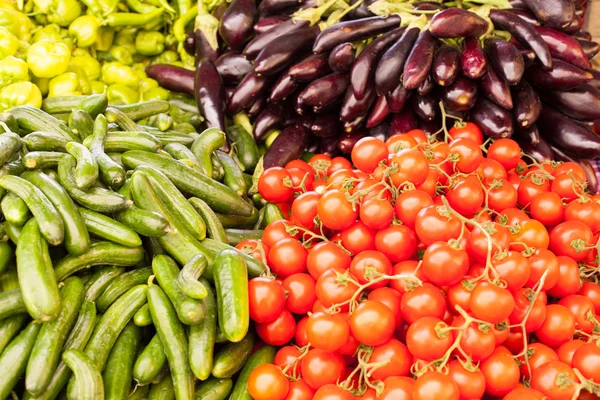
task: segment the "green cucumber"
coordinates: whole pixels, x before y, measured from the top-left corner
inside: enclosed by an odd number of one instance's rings
[[[254,369],[259,366],[264,364],[273,363],[276,352],[276,348],[269,345],[264,345],[253,353],[247,361],[239,374],[229,400],[252,400],[247,385],[249,376]]]
[[[90,244],[89,234],[86,228],[82,217],[73,201],[65,189],[56,181],[41,171],[29,171],[22,174],[21,177],[30,182],[42,191],[44,194],[55,207],[61,217],[64,224],[65,232],[64,242],[68,252],[73,255],[80,255],[88,251]]]
[[[211,270],[210,265],[210,260],[214,260],[221,251],[226,250],[230,250],[236,252],[244,258],[250,278],[260,276],[266,271],[266,266],[260,261],[249,255],[244,253],[225,243],[207,238],[201,242],[204,249],[204,254],[209,260],[209,270]]]
[[[44,131],[56,134],[62,136],[70,141],[78,140],[78,137],[62,122],[56,118],[42,110],[28,105],[25,105],[12,108],[9,113],[15,117],[20,128],[25,132]]]
[[[201,282],[205,285],[208,295],[202,300],[205,311],[205,316],[201,323],[190,327],[189,334],[189,363],[192,371],[197,378],[201,380],[206,380],[211,374],[213,367],[213,354],[214,350],[217,325],[216,317],[217,313],[215,294],[210,284],[206,279],[202,278]]]
[[[243,176],[246,186],[246,187],[249,191],[250,189],[253,185],[252,178],[253,180],[252,175],[245,173],[244,172]],[[260,196],[260,194],[257,195]]]
[[[167,375],[163,377],[160,381],[151,385],[150,390],[148,396],[148,400],[175,400],[175,394],[172,377]]]
[[[142,245],[142,241],[137,233],[127,226],[109,217],[99,213],[82,208],[80,208],[79,211],[83,219],[87,229],[90,233],[102,239],[108,240],[129,247],[137,247]]]
[[[82,140],[93,134],[93,129],[94,121],[91,115],[87,112],[83,110],[73,110],[69,116],[68,125],[72,131],[80,136]]]
[[[154,381],[163,369],[167,362],[166,355],[159,335],[156,333],[147,345],[137,358],[133,367],[133,378],[137,381],[138,385],[147,385]]]
[[[279,207],[275,204],[270,202],[264,206],[265,212],[264,218],[265,222],[265,225],[268,225],[278,220],[284,220],[286,219],[283,213]]]
[[[139,125],[125,113],[119,109],[112,107],[110,107],[106,110],[105,115],[108,122],[117,124],[121,130],[126,131],[143,131]]]
[[[232,146],[234,146],[237,150],[236,154],[238,159],[244,167],[245,172],[253,171],[257,164],[260,157],[257,145],[251,133],[241,126],[239,125],[233,125],[227,129],[227,137]]]
[[[206,259],[202,254],[199,254],[182,268],[178,275],[178,284],[181,290],[185,295],[194,299],[204,299],[208,294],[206,286],[198,280],[206,270],[208,263]]]
[[[110,213],[120,211],[125,209],[131,204],[126,198],[115,192],[105,189],[97,187],[93,187],[85,191],[76,186],[74,171],[76,162],[74,157],[67,155],[59,162],[58,171],[59,180],[61,184],[75,201],[81,205],[93,211]]]
[[[32,132],[22,138],[22,140],[28,151],[43,151],[66,152],[66,144],[72,141],[72,140],[56,133],[46,132]]]
[[[151,237],[159,237],[165,235],[168,229],[168,222],[161,214],[140,208],[133,205],[126,209],[118,212],[115,215],[116,220],[128,227],[140,235]]]
[[[128,151],[122,155],[122,159],[125,165],[130,168],[135,168],[141,165],[146,165],[155,169],[165,174],[181,191],[189,193],[202,199],[212,208],[216,211],[230,213],[238,215],[247,216],[251,215],[254,208],[248,203],[238,196],[228,187],[205,176],[195,169],[177,160],[147,152],[137,151]]]
[[[0,355],[11,341],[21,330],[24,324],[31,318],[26,314],[19,314],[0,320]]]
[[[155,152],[162,148],[161,142],[155,137],[149,133],[138,131],[132,132],[116,131],[112,131],[107,133],[104,145],[104,150],[107,152],[123,152],[131,150],[137,150]]]
[[[61,304],[59,291],[48,249],[48,244],[41,233],[37,220],[32,218],[25,225],[22,231],[16,251],[16,261],[20,287],[27,310],[33,319],[44,322],[53,320],[58,314],[61,308]]]
[[[193,197],[188,200],[197,211],[205,223],[208,236],[212,239],[226,243],[227,241],[227,236],[223,227],[223,226],[217,216],[211,208],[202,200],[196,197]]]
[[[187,296],[183,293],[178,283],[178,278],[180,271],[178,266],[172,258],[164,255],[160,255],[153,258],[152,263],[152,268],[158,282],[161,287],[165,292],[175,307],[178,316],[181,322],[187,325],[195,325],[201,322],[204,317],[205,311],[202,302]]]
[[[93,131],[88,147],[96,160],[99,170],[100,179],[106,184],[113,188],[118,188],[124,183],[126,176],[126,172],[124,168],[109,157],[105,152],[104,148],[107,132],[107,121],[104,115],[99,115],[94,122]]]
[[[74,108],[81,110],[88,112],[94,119],[98,115],[105,112],[108,105],[108,98],[106,93],[98,94],[88,95]]]
[[[213,151],[210,158],[213,169],[212,175],[212,179],[220,182],[223,180],[224,176],[224,169],[219,159]],[[194,167],[198,168],[196,164]]]
[[[165,146],[164,150],[168,153],[174,158],[178,160],[186,159],[198,164],[198,161],[193,152],[186,146],[182,144],[178,143],[172,143]]]
[[[147,122],[145,125],[149,127],[157,128],[161,131],[166,131],[170,129],[174,122],[170,115],[163,113],[159,113],[148,118]]]
[[[228,340],[221,331],[217,324],[215,338],[215,343],[220,344],[228,343],[229,342]]]
[[[225,230],[227,236],[227,240],[230,245],[235,246],[244,240],[254,239],[259,240],[262,238],[263,230],[252,230],[230,229]]]
[[[166,354],[172,377],[177,400],[192,400],[194,391],[194,376],[191,371],[188,362],[188,341],[183,326],[177,317],[175,310],[169,299],[163,290],[156,285],[151,284],[148,288],[148,301],[153,322],[155,326]]]
[[[85,284],[85,300],[93,302],[99,297],[110,283],[117,277],[124,273],[124,268],[121,267],[109,266],[108,267],[104,267],[96,271],[92,276]]]
[[[52,245],[58,245],[64,240],[64,224],[62,219],[55,207],[45,194],[38,188],[28,181],[19,177],[8,175],[0,179],[0,186],[7,190],[12,192],[24,200],[32,214],[36,219],[43,237]]]
[[[133,318],[133,321],[135,325],[142,327],[144,326],[148,326],[152,324],[151,315],[150,316],[149,308],[147,304],[146,304],[140,308],[136,313]]]
[[[4,123],[7,127],[0,125],[0,131],[1,133],[8,132],[19,132],[19,127],[16,118],[10,114],[11,113],[5,111],[5,112],[0,113],[0,122]]]
[[[206,225],[199,214],[167,176],[153,168],[140,166],[135,169],[144,172],[149,179],[159,198],[164,205],[181,223],[194,238],[201,240],[206,237]]]
[[[66,145],[66,151],[76,159],[76,165],[74,173],[76,186],[82,189],[86,189],[92,186],[98,178],[99,172],[97,163],[94,157],[87,147],[86,147],[80,143],[75,142],[71,142]]]
[[[223,167],[224,171],[223,183],[235,192],[239,196],[244,196],[248,189],[245,180],[243,176],[243,172],[233,158],[227,154],[221,151],[215,151],[215,153],[219,159]]]
[[[206,177],[212,177],[212,163],[210,159],[212,152],[222,147],[226,142],[226,136],[224,132],[216,128],[209,128],[200,133],[200,134],[194,141],[191,147],[192,151],[196,157],[198,159],[201,171]]]
[[[170,144],[179,144],[187,146],[191,145],[194,142],[195,136],[192,134],[175,130],[169,130],[163,131],[149,127],[145,127],[147,131],[153,135],[160,142],[163,147]]]
[[[127,397],[127,400],[147,400],[148,395],[150,388],[149,384],[145,386],[141,386],[137,385],[134,389],[132,393]]]
[[[36,396],[43,393],[51,380],[54,373],[59,364],[62,350],[67,336],[75,324],[78,314],[84,299],[84,286],[80,279],[76,277],[71,277],[65,281],[60,293],[62,306],[60,312],[55,320],[43,324],[40,332],[37,338],[27,365],[25,385],[27,391]]]
[[[245,363],[251,355],[254,344],[254,334],[247,334],[242,340],[235,343],[228,343],[221,348],[214,357],[214,363],[212,373],[213,376],[217,378],[229,378],[231,377],[241,370]]]
[[[72,370],[74,377],[74,383],[69,391],[68,398],[83,400],[104,400],[104,387],[100,371],[91,358],[80,350],[71,349],[64,352],[62,356],[63,362]]]
[[[105,387],[105,400],[120,400],[125,399],[128,395],[131,387],[132,379],[132,371],[134,363],[141,337],[141,332],[138,326],[130,322],[120,334],[111,351],[103,375],[103,379]]]
[[[41,324],[37,322],[32,322],[14,339],[13,339],[0,356],[0,375],[3,379],[0,379],[0,398],[5,399],[9,397],[12,390],[26,370],[27,363],[37,337],[41,328]]]
[[[160,100],[151,100],[127,105],[111,105],[112,108],[117,109],[123,113],[129,118],[136,121],[161,113],[167,113],[171,110],[171,105],[168,101]]]
[[[3,224],[6,234],[11,241],[16,245],[18,245],[19,239],[19,238],[21,234],[22,227],[12,224],[7,221],[6,220]]]
[[[23,163],[20,159],[16,161],[10,162],[3,165],[0,169],[0,178],[7,175],[19,175],[25,171]],[[0,196],[2,196],[6,193],[5,189],[0,187]]]
[[[252,207],[252,213],[247,216],[236,215],[230,214],[216,213],[219,220],[224,228],[252,228],[259,219],[259,212],[256,208]]]
[[[13,258],[14,254],[12,247],[6,242],[2,241],[0,241],[0,277],[10,264],[10,262]]]
[[[55,273],[57,281],[62,281],[67,277],[83,269],[99,265],[108,265],[126,267],[133,266],[142,261],[144,257],[144,251],[142,246],[133,248],[120,245],[110,242],[97,242],[92,244],[87,252],[79,256],[75,256],[69,255],[60,260],[55,267]]]
[[[98,299],[96,303],[99,312],[103,313],[122,295],[134,286],[146,283],[148,279],[152,274],[152,270],[149,266],[145,268],[135,269],[122,274],[112,280]]]
[[[22,161],[26,169],[36,169],[53,168],[57,167],[60,160],[64,157],[65,153],[60,152],[46,151],[31,151],[26,154],[22,157]]]
[[[13,158],[17,152],[21,149],[22,145],[21,138],[17,134],[10,132],[6,132],[1,134],[0,135],[0,165],[2,165]]]
[[[235,250],[223,250],[217,257],[214,262],[213,273],[218,309],[218,315],[219,325],[222,331],[229,341],[234,342],[239,342],[246,336],[249,326],[248,280],[247,266],[240,252]]]
[[[14,225],[18,226],[22,226],[30,219],[31,215],[26,203],[20,197],[13,193],[9,192],[3,196],[0,202],[0,207],[5,218],[8,222]]]
[[[94,116],[104,112],[108,104],[108,100],[106,94],[92,94],[94,95],[80,96],[60,96],[47,98],[43,100],[41,109],[50,114],[63,113],[70,112],[74,109],[85,111]]]
[[[222,379],[214,378],[210,378],[198,386],[194,395],[194,400],[223,400],[227,399],[232,389],[233,385],[233,381],[229,378]]]

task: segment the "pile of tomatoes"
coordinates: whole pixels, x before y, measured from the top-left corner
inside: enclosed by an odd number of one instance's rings
[[[273,363],[259,366],[251,373],[247,387],[255,400],[367,400],[550,399],[596,398],[600,391],[600,287],[598,283],[598,233],[600,229],[600,199],[586,194],[586,175],[577,163],[537,163],[523,155],[516,141],[503,138],[487,144],[475,124],[459,122],[447,132],[447,141],[431,141],[420,129],[391,137],[385,142],[373,137],[361,138],[352,151],[351,160],[315,155],[307,162],[296,160],[285,166],[266,169],[257,183],[263,199],[277,204],[288,218],[268,224],[260,241],[240,245],[265,261],[271,273],[249,281],[250,314],[261,340],[280,347]]]

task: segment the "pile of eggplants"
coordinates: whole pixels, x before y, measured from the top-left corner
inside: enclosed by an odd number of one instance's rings
[[[600,137],[591,130],[594,121],[600,118],[600,72],[591,69],[590,60],[600,48],[582,28],[583,0],[511,0],[512,8],[492,10],[483,17],[466,9],[445,6],[443,2],[407,2],[403,4],[414,8],[413,14],[421,11],[429,20],[424,29],[405,22],[397,15],[375,16],[368,7],[374,2],[366,0],[340,21],[323,29],[307,20],[292,18],[298,11],[317,6],[314,0],[264,0],[257,5],[254,0],[233,0],[221,18],[218,50],[208,46],[200,29],[190,35],[186,48],[197,57],[196,72],[169,65],[152,65],[147,74],[169,89],[193,94],[208,125],[226,130],[226,119],[244,111],[251,118],[255,139],[262,140],[275,130],[282,131],[265,154],[265,167],[284,164],[307,150],[333,154],[350,152],[355,142],[366,135],[384,137],[419,127],[433,134],[442,127],[442,115],[451,114],[476,123],[488,137],[515,137],[525,150],[539,160],[560,159],[587,159],[600,157]]]

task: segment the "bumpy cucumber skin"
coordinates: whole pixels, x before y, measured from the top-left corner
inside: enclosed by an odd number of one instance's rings
[[[65,351],[62,356],[63,362],[72,370],[75,377],[72,385],[68,393],[68,398],[87,400],[104,400],[104,387],[101,374],[98,368],[89,356],[79,350],[70,349]]]
[[[130,322],[121,333],[116,341],[110,354],[103,374],[103,378],[105,389],[105,400],[118,400],[125,399],[129,393],[132,380],[132,370],[140,340],[141,332],[137,326]]]
[[[25,371],[27,363],[37,337],[41,328],[41,324],[37,322],[32,322],[15,338],[11,342],[0,356],[0,375],[3,379],[0,379],[0,398],[4,399],[8,398],[11,392],[18,381]]]
[[[139,385],[148,385],[158,376],[163,369],[167,361],[166,355],[159,335],[156,333],[138,357],[133,368],[133,378],[137,381]]]

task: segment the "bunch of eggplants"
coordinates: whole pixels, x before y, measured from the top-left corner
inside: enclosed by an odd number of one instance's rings
[[[515,137],[526,151],[539,160],[600,158],[600,137],[591,130],[592,122],[600,118],[600,73],[591,69],[590,60],[600,48],[582,28],[582,7],[585,0],[511,0],[511,8],[491,10],[483,15],[463,8],[448,7],[442,2],[408,2],[399,4],[413,8],[411,15],[421,12],[429,19],[422,26],[405,21],[397,14],[375,15],[371,12],[380,10],[372,0],[366,0],[345,15],[341,22],[326,25],[294,17],[298,12],[322,9],[323,2],[304,0],[233,0],[221,18],[219,50],[206,52],[199,31],[189,37],[188,49],[196,55],[198,66],[195,72],[168,65],[151,65],[147,74],[169,89],[194,95],[208,125],[226,129],[226,119],[244,111],[253,120],[253,135],[260,141],[276,130],[281,131],[265,155],[265,166],[282,165],[307,150],[329,153],[349,153],[355,142],[366,135],[382,137],[418,128],[434,133],[440,130],[443,117],[456,116],[475,122],[488,137]]]

